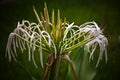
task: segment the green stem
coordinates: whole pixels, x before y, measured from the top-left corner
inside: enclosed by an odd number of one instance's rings
[[[57,57],[54,62],[52,66],[51,67],[50,77],[49,80],[58,80],[59,70],[60,66],[61,58]]]
[[[74,69],[74,67],[70,58],[67,54],[63,54],[61,57],[61,58],[66,60],[66,62],[67,60],[70,65],[74,79],[74,80],[78,80],[76,73]]]
[[[78,80],[77,77],[77,76],[74,69],[72,62],[70,61],[69,63],[74,77],[74,80]]]
[[[74,80],[78,80],[77,77],[76,73],[74,69],[74,67],[70,58],[67,54],[63,54],[58,56],[55,58],[55,57],[52,53],[48,58],[46,64],[46,66],[44,70],[43,76],[43,80],[47,80],[48,74],[49,76],[49,80],[58,80],[59,76],[58,78],[59,74],[59,72],[61,60],[63,60],[63,59],[67,61],[68,61],[68,62],[70,65],[74,79]],[[49,74],[50,72],[50,76]]]
[[[42,80],[47,80],[47,78],[48,76],[53,63],[55,60],[54,54],[50,54],[47,59],[45,69],[44,67],[43,78]]]

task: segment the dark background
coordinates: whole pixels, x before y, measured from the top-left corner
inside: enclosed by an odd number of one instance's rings
[[[43,11],[44,2],[46,2],[48,6],[50,15],[52,10],[54,7],[54,9],[56,13],[58,8],[59,10],[60,8],[62,20],[65,16],[70,23],[72,22],[75,22],[75,24],[79,25],[85,22],[92,21],[93,21],[97,22],[100,27],[105,27],[104,33],[108,38],[109,42],[108,49],[108,60],[107,64],[103,61],[105,60],[102,61],[97,69],[97,75],[96,75],[94,80],[119,80],[120,76],[120,19],[120,5],[119,0],[0,0],[0,80],[31,80],[30,76],[31,74],[28,74],[27,70],[24,69],[20,64],[13,61],[10,63],[9,63],[7,58],[5,58],[5,50],[8,37],[10,32],[12,32],[16,26],[18,21],[27,20],[31,21],[32,22],[36,22],[36,18],[33,11],[33,5],[34,5],[38,13],[42,11]],[[39,73],[37,73],[37,68],[36,70],[32,70],[33,73],[32,74],[33,75],[39,79]],[[31,67],[30,70],[34,68],[32,67]]]

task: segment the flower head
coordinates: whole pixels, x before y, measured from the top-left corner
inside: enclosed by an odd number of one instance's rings
[[[25,20],[23,20],[21,24],[19,21],[16,29],[10,34],[8,40],[6,50],[9,60],[10,61],[12,57],[16,61],[17,54],[16,49],[19,46],[22,52],[27,48],[28,50],[28,59],[30,62],[32,58],[32,60],[36,67],[37,67],[36,61],[35,61],[34,57],[35,53],[34,52],[35,50],[39,50],[40,54],[40,61],[42,68],[43,66],[44,68],[42,55],[46,52],[50,54],[54,54],[56,56],[54,56],[56,59],[57,55],[58,55],[66,53],[66,54],[71,53],[72,50],[78,47],[84,46],[85,44],[85,51],[90,52],[90,59],[91,59],[96,48],[97,44],[98,44],[100,48],[100,52],[97,64],[97,66],[99,62],[102,58],[103,53],[106,49],[106,46],[108,42],[106,37],[102,34],[102,32],[98,26],[95,22],[87,22],[83,24],[80,26],[74,25],[74,23],[69,24],[65,22],[67,21],[65,19],[63,23],[62,22],[60,18],[60,13],[58,9],[58,13],[57,22],[55,25],[54,16],[54,10],[52,13],[52,19],[50,23],[50,21],[47,9],[47,8],[45,5],[44,12],[44,17],[42,14],[40,19],[35,9],[34,10],[36,16],[39,23],[30,23],[29,21]]]

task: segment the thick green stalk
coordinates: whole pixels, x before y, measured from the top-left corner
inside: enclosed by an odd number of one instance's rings
[[[78,80],[76,73],[73,66],[72,62],[70,58],[67,54],[63,54],[62,56],[61,54],[61,59],[63,59],[67,61],[68,61],[68,62],[70,65],[74,79],[74,80]]]
[[[52,55],[49,55],[47,59],[45,69],[44,67],[43,78],[42,80],[47,80],[49,73],[53,64],[53,63],[55,60],[54,54],[50,54]]]
[[[61,58],[57,57],[53,63],[51,67],[50,75],[49,80],[58,80],[59,71],[60,67]]]

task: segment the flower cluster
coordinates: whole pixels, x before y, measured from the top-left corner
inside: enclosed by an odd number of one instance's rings
[[[100,52],[97,64],[96,66],[98,66],[99,62],[102,58],[103,53],[106,51],[106,47],[108,43],[108,41],[106,37],[102,34],[102,32],[98,26],[94,21],[92,22],[87,22],[79,26],[78,25],[74,25],[74,23],[69,24],[64,20],[63,24],[60,18],[60,13],[58,9],[58,15],[57,22],[55,25],[54,16],[54,10],[52,14],[52,19],[50,23],[48,12],[47,9],[47,7],[44,8],[44,18],[42,14],[41,19],[40,19],[35,9],[34,10],[34,11],[39,23],[30,23],[29,21],[25,20],[23,20],[21,24],[19,21],[16,29],[11,33],[10,33],[7,44],[6,48],[6,52],[10,62],[12,57],[16,62],[17,52],[16,50],[19,46],[22,52],[27,49],[28,49],[28,59],[30,62],[32,58],[32,60],[36,67],[37,67],[36,60],[35,62],[34,55],[35,55],[34,51],[37,50],[39,51],[40,55],[40,62],[42,67],[44,67],[43,62],[43,58],[44,51],[49,53],[50,54],[55,54],[55,59],[58,55],[63,54],[67,54],[71,52],[74,49],[78,47],[84,46],[85,51],[89,52],[90,54],[90,60],[93,56],[93,54],[95,51],[98,44],[100,48]],[[105,52],[106,58],[106,62],[107,60],[107,53]]]

